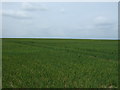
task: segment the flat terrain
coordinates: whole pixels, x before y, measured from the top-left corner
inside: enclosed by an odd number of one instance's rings
[[[2,39],[0,37],[0,90],[2,87]]]
[[[112,40],[91,40],[59,39],[5,39],[4,37],[3,42],[3,51],[2,55],[3,73],[2,79],[3,77],[3,88],[114,88],[118,87],[118,60],[117,62],[118,54],[118,41]]]

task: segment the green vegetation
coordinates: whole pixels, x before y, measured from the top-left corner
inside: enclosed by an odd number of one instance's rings
[[[2,87],[2,39],[0,37],[0,90]]]
[[[3,81],[3,88],[114,88],[118,87],[118,60],[117,62],[118,54],[118,41],[116,40],[94,40],[64,39],[3,39],[3,68],[3,77],[2,75]]]

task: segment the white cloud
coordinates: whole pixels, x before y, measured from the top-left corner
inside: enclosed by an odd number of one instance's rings
[[[99,16],[95,18],[95,22],[98,23],[103,23],[107,21],[107,18],[102,16]]]
[[[101,16],[97,16],[99,17],[96,17],[94,21],[96,25],[101,25],[106,24],[104,25],[109,24],[111,23],[109,19],[105,17]]]
[[[1,16],[2,10],[0,8],[0,38],[2,38],[2,14]]]
[[[99,28],[104,29],[112,28],[114,25],[115,24],[111,21],[109,21],[111,20],[107,18],[102,16],[97,16],[99,17],[96,17],[94,21],[95,27]]]
[[[65,9],[63,8],[61,8],[60,11],[61,13],[65,13]]]
[[[2,15],[2,10],[0,8],[0,15]]]
[[[44,4],[40,4],[39,6],[35,5],[32,4],[27,2],[23,2],[22,5],[22,9],[28,11],[34,11],[39,10],[44,11],[48,10],[47,6]]]
[[[48,10],[48,8],[46,4],[40,4],[40,5],[39,9],[44,11]]]
[[[23,2],[21,5],[21,7],[17,10],[11,9],[5,10],[7,9],[0,11],[0,13],[1,15],[10,17],[15,18],[22,19],[26,19],[31,18],[30,13],[27,11],[36,11],[37,10],[44,11],[48,9],[46,5],[45,4],[41,4],[37,6],[38,5],[34,5],[32,4],[27,2]]]
[[[23,2],[22,5],[22,9],[29,10],[34,10],[33,6],[29,3],[25,2]]]
[[[3,10],[2,13],[3,16],[5,16],[17,18],[22,18],[20,19],[25,18],[30,18],[27,14],[26,12],[22,11],[9,10]]]

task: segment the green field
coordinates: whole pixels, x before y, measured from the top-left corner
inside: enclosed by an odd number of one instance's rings
[[[118,41],[116,40],[91,40],[69,39],[6,39],[4,38],[2,42],[3,45],[2,50],[3,50],[2,55],[2,69],[3,69],[2,73],[2,77],[3,81],[2,82],[3,88],[117,88],[118,86]]]

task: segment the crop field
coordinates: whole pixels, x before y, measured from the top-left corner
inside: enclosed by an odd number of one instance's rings
[[[4,38],[2,42],[2,70],[3,68],[2,75],[2,82],[3,88],[117,88],[118,86],[118,41],[116,40],[91,40],[69,39],[26,39]]]

